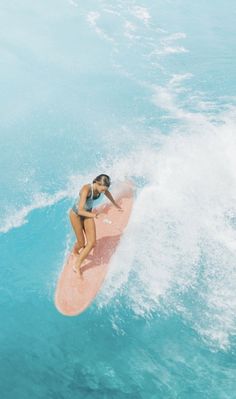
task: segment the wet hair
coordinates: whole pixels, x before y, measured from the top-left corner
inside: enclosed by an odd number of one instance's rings
[[[111,180],[109,176],[105,174],[101,174],[97,176],[93,181],[93,183],[98,182],[103,185],[107,187],[109,187],[111,183]]]

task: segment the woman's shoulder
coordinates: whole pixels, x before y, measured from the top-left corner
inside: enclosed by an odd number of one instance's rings
[[[88,194],[90,191],[91,185],[89,184],[85,184],[85,186],[84,184],[80,190],[79,194],[82,195],[80,194],[84,193]]]

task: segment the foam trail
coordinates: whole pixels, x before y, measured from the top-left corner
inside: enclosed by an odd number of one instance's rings
[[[131,309],[138,315],[147,317],[154,311],[179,312],[196,330],[205,340],[223,348],[228,346],[236,328],[235,313],[236,268],[234,259],[236,255],[236,162],[235,157],[236,147],[235,124],[231,111],[222,113],[221,123],[213,124],[207,115],[194,115],[191,121],[191,112],[183,116],[184,123],[188,124],[189,132],[176,131],[170,136],[164,137],[150,145],[143,143],[136,151],[116,160],[107,162],[107,171],[115,178],[131,177],[138,182],[141,177],[144,183],[138,188],[136,201],[129,226],[118,250],[112,260],[110,272],[101,295],[99,305],[104,306],[111,300],[124,294]],[[198,130],[204,123],[205,129]]]
[[[33,211],[41,208],[48,207],[54,205],[60,201],[64,199],[71,198],[75,198],[78,194],[78,188],[87,181],[91,181],[94,176],[90,174],[84,176],[77,174],[79,175],[72,175],[68,177],[68,182],[67,186],[64,190],[60,190],[53,194],[39,192],[32,195],[32,199],[29,205],[25,205],[13,210],[9,209],[1,222],[0,229],[0,233],[6,233],[14,228],[18,228],[28,222],[27,219],[28,215]]]
[[[39,193],[34,196],[31,204],[22,207],[22,208],[15,211],[11,211],[5,218],[2,222],[0,229],[0,233],[6,233],[13,228],[17,228],[28,222],[27,221],[27,217],[33,210],[38,209],[45,207],[50,206],[63,199],[67,196],[66,191],[60,191],[54,195],[50,195],[43,193]]]

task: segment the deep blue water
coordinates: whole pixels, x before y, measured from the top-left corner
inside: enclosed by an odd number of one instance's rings
[[[232,399],[236,397],[235,359],[236,303],[236,202],[235,61],[236,7],[232,0],[225,3],[218,1],[154,0],[99,0],[82,2],[78,0],[52,0],[37,2],[15,0],[1,3],[0,69],[1,93],[0,144],[1,148],[0,167],[0,249],[1,257],[0,280],[1,330],[0,390],[1,398],[112,399],[130,398],[135,399]],[[75,239],[68,218],[68,211],[82,184],[87,183],[100,173],[108,173],[114,181],[129,178],[136,184],[135,203],[129,225],[112,260],[107,278],[97,298],[88,310],[78,317],[67,318],[58,313],[54,305],[55,286],[65,258]]]

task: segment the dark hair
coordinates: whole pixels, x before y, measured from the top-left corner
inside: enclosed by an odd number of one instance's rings
[[[97,176],[93,181],[93,183],[98,182],[107,187],[109,187],[111,183],[111,180],[109,176],[105,174],[101,174]]]

